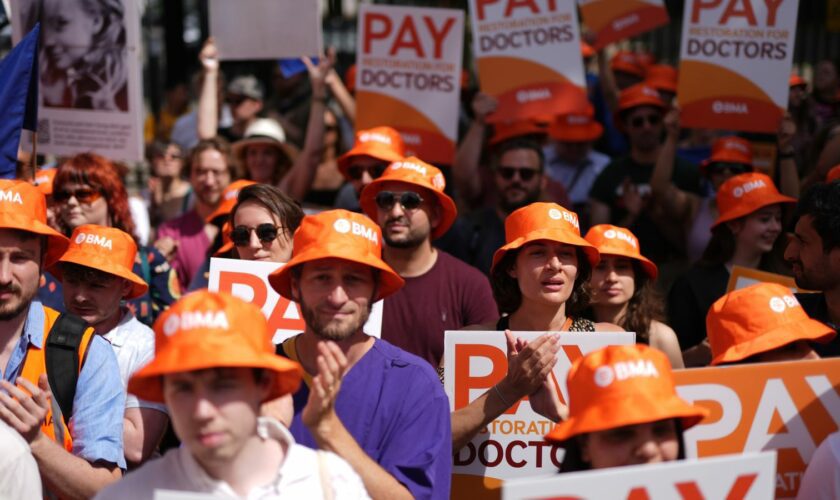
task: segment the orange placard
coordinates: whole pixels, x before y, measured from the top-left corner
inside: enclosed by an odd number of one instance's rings
[[[760,0],[728,0],[722,1],[688,0],[685,4],[679,74],[678,94],[682,113],[682,126],[696,128],[713,128],[774,133],[788,105],[788,78],[791,71],[799,0],[782,0],[771,2]]]
[[[708,408],[712,413],[699,424],[685,433],[686,452],[689,457],[705,457],[766,450],[777,450],[776,497],[795,497],[804,471],[818,445],[830,434],[840,429],[840,360],[836,359],[718,367],[674,371],[678,394],[685,399]]]
[[[596,35],[593,47],[597,50],[602,48],[609,44],[644,33],[668,23],[669,19],[667,11],[662,0],[578,0],[584,24]]]
[[[357,66],[356,81],[357,129],[367,129],[385,125],[393,127],[401,133],[407,149],[407,156],[416,156],[430,163],[452,164],[457,137],[463,40],[463,12],[455,9],[444,9],[365,4],[361,5],[358,19]]]
[[[804,291],[797,288],[794,278],[788,276],[747,268],[740,266],[733,266],[727,286],[727,293],[736,290],[747,287],[760,282],[781,284],[795,292]]]

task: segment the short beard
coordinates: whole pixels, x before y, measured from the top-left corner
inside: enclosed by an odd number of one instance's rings
[[[499,200],[500,206],[505,213],[510,213],[520,208],[524,207],[540,200],[541,189],[540,188],[530,191],[526,191],[526,195],[521,200],[510,202],[504,195],[504,193],[500,193]]]
[[[419,246],[428,238],[430,233],[422,234],[413,234],[410,229],[406,239],[395,240],[390,237],[387,232],[383,230],[383,239],[387,246],[394,248],[407,249],[417,248]]]
[[[27,310],[35,295],[34,293],[29,297],[23,297],[21,288],[14,285],[3,287],[1,291],[9,291],[17,294],[19,301],[17,305],[11,308],[10,308],[8,304],[0,304],[0,321],[9,321],[18,317]]]
[[[345,340],[357,332],[362,330],[369,317],[372,306],[372,301],[361,313],[356,321],[343,327],[339,326],[331,326],[320,321],[315,311],[304,303],[301,295],[297,302],[300,307],[305,323],[310,330],[318,337],[324,340],[328,340],[338,342]]]

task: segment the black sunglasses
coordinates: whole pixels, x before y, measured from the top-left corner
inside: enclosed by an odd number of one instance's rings
[[[634,117],[630,122],[630,125],[635,128],[639,128],[643,126],[646,121],[649,125],[654,126],[658,125],[661,122],[662,118],[659,114],[652,114],[651,115]]]
[[[538,173],[539,171],[535,169],[505,166],[504,166],[497,167],[497,171],[502,178],[506,180],[511,180],[517,174],[522,181],[527,182],[531,181]]]
[[[729,162],[716,162],[708,166],[707,171],[709,175],[724,173],[725,171],[729,171],[733,175],[737,175],[753,171],[752,167],[746,164]]]
[[[251,232],[255,231],[257,236],[261,243],[269,243],[275,240],[278,236],[279,231],[283,226],[276,226],[270,223],[263,223],[253,228],[242,226],[238,226],[234,227],[230,234],[231,240],[235,246],[242,247],[248,246],[250,243]]]
[[[381,191],[376,195],[375,200],[378,207],[383,210],[390,211],[398,201],[404,211],[414,210],[420,207],[423,201],[423,199],[417,192],[407,191],[400,194],[389,191]]]
[[[79,204],[89,204],[97,200],[102,197],[101,191],[89,188],[81,188],[74,190],[69,190],[65,189],[59,190],[53,193],[53,198],[55,202],[62,203],[66,202],[71,198],[75,198]]]
[[[368,166],[350,166],[347,170],[348,177],[353,180],[361,180],[366,171],[373,180],[379,178],[387,167],[387,164],[378,164],[380,165]]]

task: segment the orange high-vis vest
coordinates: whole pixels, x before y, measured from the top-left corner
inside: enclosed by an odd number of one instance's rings
[[[53,309],[43,306],[45,315],[43,340],[42,342],[43,348],[39,348],[30,343],[28,347],[21,372],[21,376],[36,386],[41,375],[46,373],[46,365],[45,352],[48,337],[54,325],[60,314]],[[68,452],[72,452],[72,438],[62,416],[57,401],[52,397],[51,406],[40,429],[44,434],[63,446]],[[79,370],[81,370],[82,362],[85,358],[86,351],[94,334],[93,328],[87,328],[84,333],[79,348]]]

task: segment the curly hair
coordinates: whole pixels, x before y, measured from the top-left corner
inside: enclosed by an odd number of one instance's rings
[[[634,293],[630,299],[624,316],[620,319],[619,324],[625,331],[636,332],[637,343],[649,345],[651,324],[654,320],[659,321],[664,321],[664,301],[655,287],[654,281],[649,278],[637,260],[632,261],[634,273]]]
[[[523,297],[517,279],[510,276],[509,272],[513,267],[521,248],[507,252],[491,273],[490,280],[493,293],[500,314],[512,314],[521,306]],[[582,315],[589,305],[591,293],[589,282],[592,268],[584,252],[580,247],[576,247],[576,252],[578,263],[572,294],[566,302],[566,316],[575,317]]]
[[[59,166],[54,181],[54,192],[62,191],[67,184],[73,183],[86,185],[99,191],[108,204],[108,212],[113,227],[132,235],[136,240],[135,227],[130,211],[128,201],[128,195],[118,167],[104,157],[91,153],[82,153],[63,160]],[[58,222],[63,232],[69,236],[72,232],[72,228],[67,227],[60,218]]]

